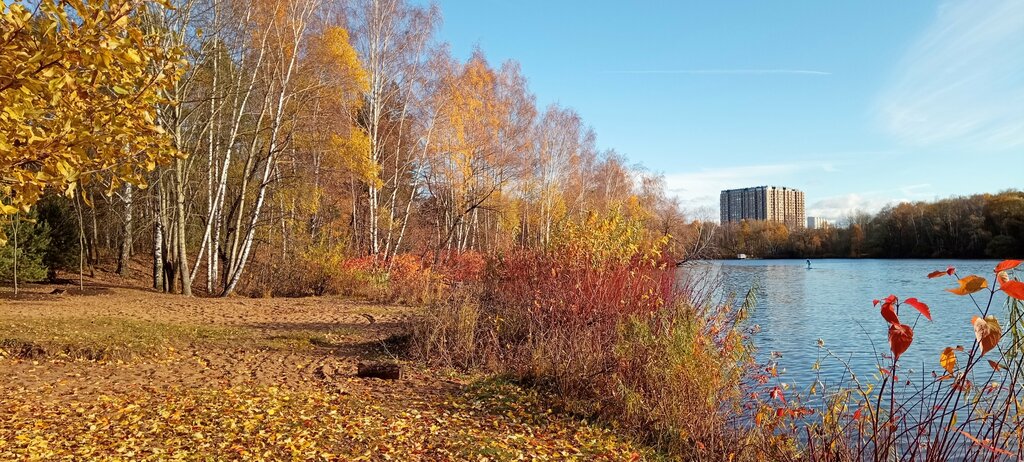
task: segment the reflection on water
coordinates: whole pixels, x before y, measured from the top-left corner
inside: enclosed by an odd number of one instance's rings
[[[976,273],[991,280],[993,268],[999,261],[911,260],[813,260],[811,269],[807,269],[805,260],[742,260],[691,263],[682,268],[680,279],[688,280],[687,274],[704,274],[719,279],[719,296],[732,293],[742,297],[751,286],[756,287],[757,303],[749,321],[760,326],[762,332],[753,338],[763,359],[773,351],[783,354],[779,364],[785,371],[784,378],[802,388],[813,382],[819,372],[826,385],[835,384],[845,373],[843,366],[834,360],[825,360],[817,373],[811,368],[821,353],[816,343],[820,337],[835,354],[848,359],[855,373],[863,377],[878,373],[875,351],[888,353],[887,326],[871,300],[894,294],[902,299],[916,297],[930,306],[934,322],[930,322],[908,307],[899,313],[901,322],[913,326],[915,331],[913,344],[900,360],[903,367],[917,372],[939,370],[938,359],[943,347],[961,345],[968,347],[975,341],[970,319],[979,312],[969,298],[956,296],[943,290],[956,285],[953,278],[926,279],[927,273],[953,264],[961,276]],[[992,312],[1005,321],[1005,295],[997,293]],[[987,300],[987,291],[984,297],[978,300],[983,305]]]

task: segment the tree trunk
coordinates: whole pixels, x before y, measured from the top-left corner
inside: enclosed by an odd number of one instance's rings
[[[183,296],[191,296],[191,280],[190,269],[188,265],[186,238],[185,196],[184,183],[184,164],[181,158],[175,160],[175,212],[177,225],[176,228],[177,254],[177,269],[180,273],[181,283],[182,287],[181,292]]]
[[[89,257],[88,261],[90,272],[90,277],[95,277],[95,271],[99,261],[98,236],[98,229],[95,202],[91,192],[89,202],[93,204],[90,208],[92,225],[88,241]]]
[[[124,218],[120,250],[118,259],[117,274],[123,276],[131,256],[133,241],[133,186],[129,183],[125,183],[123,200],[124,202]]]
[[[165,288],[163,277],[163,235],[162,210],[160,196],[160,180],[155,181],[156,203],[153,220],[154,224],[153,249],[153,256],[152,279],[153,289],[163,292]]]
[[[360,362],[357,366],[357,377],[364,378],[376,378],[388,380],[397,380],[401,378],[401,369],[400,365],[393,363],[375,363],[365,364]]]

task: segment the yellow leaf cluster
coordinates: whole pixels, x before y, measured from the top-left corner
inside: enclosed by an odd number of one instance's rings
[[[348,137],[333,135],[331,139],[334,150],[339,153],[343,167],[350,171],[360,180],[370,184],[375,184],[378,188],[383,184],[380,175],[380,165],[373,161],[371,154],[371,138],[366,132],[360,129],[353,129]]]
[[[597,261],[617,261],[624,262],[636,257],[655,263],[668,242],[668,236],[650,241],[641,220],[626,217],[621,211],[617,210],[603,216],[596,213],[589,213],[586,219],[580,223],[569,221],[559,228],[553,239],[553,246],[557,248],[567,248],[578,251]]]
[[[42,0],[36,7],[19,0],[10,4],[0,3],[0,109],[0,205],[0,213],[9,214],[17,210],[28,210],[48,188],[72,195],[78,184],[102,175],[114,189],[124,180],[144,186],[141,174],[177,154],[155,120],[156,105],[164,102],[161,95],[184,73],[179,51],[162,47],[157,37],[143,31],[133,13],[146,4],[124,0],[60,2]]]

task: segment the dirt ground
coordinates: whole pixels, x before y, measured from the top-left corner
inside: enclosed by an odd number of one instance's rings
[[[553,411],[543,397],[509,384],[432,369],[397,358],[390,340],[417,313],[415,308],[374,304],[342,298],[189,298],[95,281],[84,287],[31,285],[15,297],[9,287],[0,290],[0,460],[262,459],[276,460],[636,460],[648,453],[610,431]],[[404,373],[400,381],[355,378],[358,363],[373,361],[398,361]]]
[[[0,362],[0,373],[11,378],[4,386],[53,388],[59,394],[84,394],[121,387],[149,385],[191,387],[213,383],[228,385],[272,385],[294,387],[318,386],[352,376],[360,360],[387,360],[389,355],[385,339],[398,332],[411,315],[411,308],[383,306],[348,300],[327,298],[303,299],[188,298],[133,289],[104,287],[60,288],[68,292],[54,296],[52,286],[30,286],[15,299],[0,300],[0,332],[8,331],[7,339],[19,337],[18,328],[33,330],[33,337],[25,340],[29,345],[8,345],[7,356],[38,361]],[[156,336],[156,351],[134,351],[130,346],[108,358],[116,361],[75,361],[92,358],[63,350],[73,346],[102,348],[141,334],[142,338]],[[64,338],[66,327],[82,333],[95,328],[98,338]],[[129,320],[131,328],[126,331],[103,332],[106,324]],[[407,368],[407,379],[392,385],[418,384],[422,375]],[[41,357],[52,359],[42,367],[38,364]],[[80,380],[59,380],[70,375]],[[32,352],[32,346],[44,350]]]

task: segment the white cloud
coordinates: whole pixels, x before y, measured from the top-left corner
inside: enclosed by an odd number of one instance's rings
[[[845,223],[846,219],[858,212],[865,212],[873,215],[885,207],[903,202],[910,202],[933,199],[935,198],[931,184],[921,184],[905,185],[892,189],[877,191],[869,191],[858,194],[854,193],[828,197],[809,203],[806,207],[806,215],[822,217],[836,223]]]
[[[881,122],[886,130],[904,142],[915,145],[946,143],[993,150],[1009,149],[1024,146],[1024,0],[962,0],[943,3],[934,21],[909,49],[898,66],[893,79],[881,94],[878,105]]]
[[[773,185],[788,186],[801,189],[801,185],[791,183],[795,174],[811,171],[834,172],[836,168],[834,163],[809,163],[802,163],[754,165],[706,169],[689,172],[671,173],[664,175],[668,191],[679,198],[684,206],[691,209],[707,207],[718,209],[721,190],[764,185]]]
[[[844,223],[847,218],[858,212],[864,212],[872,214],[876,213],[887,205],[892,205],[908,199],[895,199],[872,195],[863,195],[853,193],[844,195],[825,198],[807,205],[806,215],[824,218],[834,223]]]

